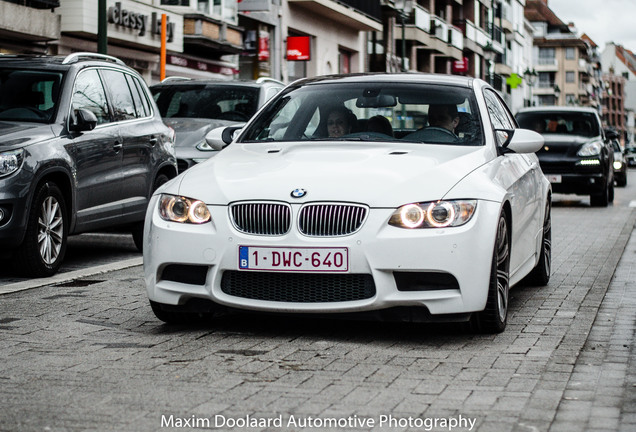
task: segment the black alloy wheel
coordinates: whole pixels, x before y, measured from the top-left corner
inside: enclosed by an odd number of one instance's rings
[[[541,255],[538,263],[528,276],[528,281],[533,284],[539,286],[544,286],[548,284],[551,274],[551,253],[552,249],[551,238],[551,198],[548,196],[544,217],[542,236],[542,244]]]
[[[510,237],[506,215],[502,212],[499,217],[497,232],[493,254],[488,295],[485,309],[473,315],[472,324],[474,329],[483,333],[499,333],[504,331],[507,323],[509,299],[509,279],[510,257]]]

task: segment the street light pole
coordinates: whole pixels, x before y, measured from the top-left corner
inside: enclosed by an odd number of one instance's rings
[[[413,0],[395,0],[395,8],[400,19],[402,29],[401,42],[401,68],[402,72],[407,72],[406,63],[406,46],[405,25],[405,21],[410,15],[413,10]]]
[[[494,62],[497,52],[489,41],[483,48],[483,54],[484,58],[488,63],[488,80],[491,87],[494,83],[493,70],[492,72]]]
[[[533,97],[533,87],[536,82],[536,80],[538,76],[538,74],[535,69],[526,68],[524,72],[524,77],[526,77],[529,88],[529,106],[534,106]]]

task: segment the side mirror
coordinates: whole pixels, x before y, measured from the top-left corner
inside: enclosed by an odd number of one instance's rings
[[[206,143],[213,149],[218,151],[222,149],[231,143],[241,129],[242,129],[243,125],[234,126],[222,127],[216,128],[210,131],[206,134],[205,139]]]
[[[97,122],[97,118],[94,113],[84,108],[79,108],[81,109],[74,110],[70,120],[69,128],[71,131],[80,132],[93,130],[96,126]]]
[[[508,144],[506,148],[517,153],[534,153],[542,148],[545,142],[542,135],[534,131],[526,129],[516,129],[512,131],[512,136],[509,140]]]

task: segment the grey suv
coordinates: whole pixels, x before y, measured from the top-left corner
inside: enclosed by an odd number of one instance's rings
[[[205,140],[206,134],[213,129],[224,126],[239,125],[246,123],[264,103],[285,87],[281,82],[268,78],[261,78],[255,81],[239,80],[232,81],[210,80],[191,80],[186,78],[172,77],[150,87],[164,121],[176,131],[176,154],[180,172],[214,155],[216,150],[209,146]]]
[[[3,260],[12,259],[15,268],[26,276],[39,277],[52,275],[59,269],[64,257],[68,235],[117,227],[131,230],[137,246],[141,247],[143,220],[149,198],[155,189],[177,174],[173,131],[163,123],[148,89],[139,74],[114,57],[88,53],[75,53],[65,57],[20,56],[0,55],[0,253]]]

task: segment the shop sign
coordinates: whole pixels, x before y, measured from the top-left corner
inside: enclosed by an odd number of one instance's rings
[[[269,38],[269,33],[266,31],[259,31],[258,48],[258,61],[268,61],[270,57]]]
[[[221,74],[226,75],[233,75],[238,73],[238,70],[230,67],[224,66],[219,65],[197,60],[185,58],[180,56],[174,55],[167,55],[167,63],[172,65],[184,67],[201,71]]]
[[[153,35],[161,36],[161,17],[156,12],[152,12],[151,16],[144,14],[124,9],[123,10],[121,2],[116,2],[115,5],[110,7],[107,14],[108,18],[108,22],[120,27],[128,28],[132,30],[138,30],[138,36],[144,36],[150,24],[150,30]],[[167,42],[172,42],[174,37],[174,30],[175,24],[169,22],[169,17],[167,17],[167,34],[166,36]]]
[[[287,61],[306,61],[310,60],[310,36],[289,36],[287,39]]]
[[[452,64],[452,70],[453,72],[462,73],[468,72],[469,68],[469,61],[467,57],[463,57],[463,59],[461,60],[455,60]]]

